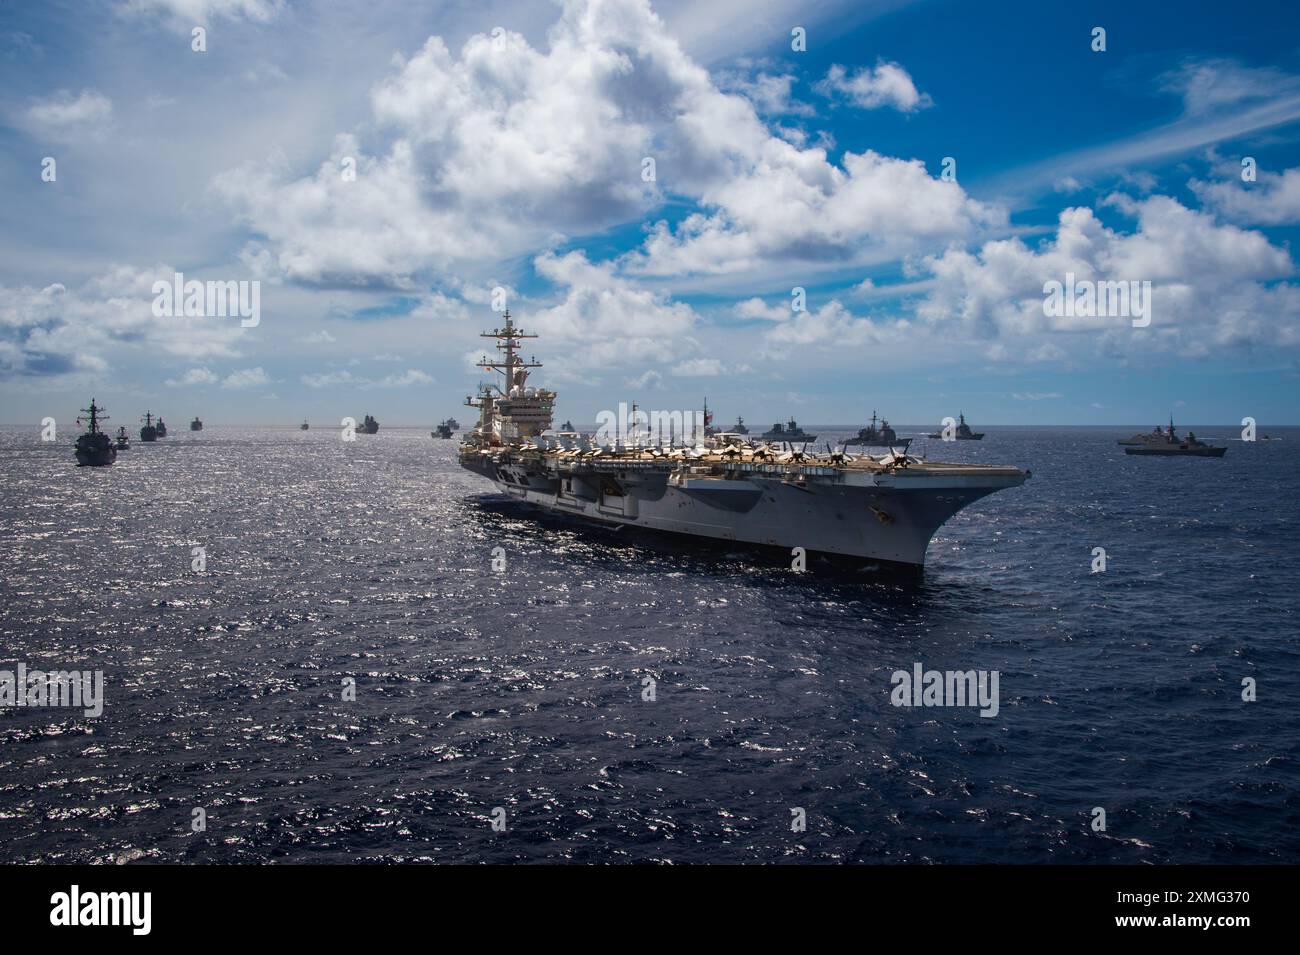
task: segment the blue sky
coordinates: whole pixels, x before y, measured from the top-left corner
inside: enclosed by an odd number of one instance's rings
[[[222,423],[290,424],[371,413],[387,423],[425,425],[464,411],[496,288],[538,341],[539,380],[560,391],[559,416],[585,422],[622,400],[671,411],[709,402],[723,420],[862,422],[876,409],[898,422],[928,423],[963,409],[976,423],[1154,423],[1172,411],[1188,423],[1296,423],[1300,376],[1300,289],[1293,250],[1300,223],[1300,17],[1293,4],[1126,3],[784,2],[312,2],[308,0],[101,0],[75,3],[0,3],[0,223],[0,388],[6,424],[72,416],[91,393],[125,420],[147,407]],[[260,282],[260,324],[242,329],[237,318],[155,316],[152,285],[179,272],[199,281]],[[1151,324],[1135,328],[1127,315],[1047,316],[1043,284],[1078,279],[1151,283]],[[206,51],[192,50],[194,27],[205,29]],[[1105,52],[1093,51],[1093,28],[1105,28]],[[806,31],[806,50],[792,50],[793,28]],[[955,159],[955,181],[942,178],[944,157]]]

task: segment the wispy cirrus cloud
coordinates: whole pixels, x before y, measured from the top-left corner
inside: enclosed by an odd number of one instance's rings
[[[272,382],[268,374],[260,367],[249,368],[233,371],[226,376],[221,382],[221,387],[230,390],[246,390],[266,386]]]
[[[398,388],[432,385],[436,382],[433,377],[418,369],[409,369],[403,372],[386,375],[377,379],[354,374],[345,370],[306,374],[300,377],[301,383],[312,389],[337,388],[352,388],[363,390]]]
[[[232,21],[244,20],[262,23],[269,22],[282,12],[285,6],[284,0],[118,0],[117,9],[123,15],[145,17],[153,16],[161,18],[164,24],[179,31],[188,32],[193,26],[207,26],[217,19],[224,19]]]
[[[58,141],[99,140],[108,132],[113,120],[113,105],[110,98],[95,89],[85,89],[75,94],[68,90],[60,90],[48,97],[36,100],[20,116],[20,123],[34,136]]]
[[[191,368],[178,377],[165,380],[164,385],[173,388],[201,388],[215,385],[227,390],[242,391],[264,387],[272,383],[272,379],[260,365],[256,367],[233,370],[223,377],[206,367]]]
[[[1228,59],[1212,58],[1208,59],[1187,59],[1176,68],[1163,74],[1157,81],[1159,90],[1179,95],[1183,100],[1185,115],[1200,116],[1214,113],[1226,108],[1237,108],[1246,103],[1261,103],[1300,89],[1300,78],[1271,67],[1250,67]]]
[[[192,368],[176,378],[164,380],[164,384],[169,387],[201,387],[215,384],[220,380],[219,376],[207,368]]]
[[[1087,147],[1023,167],[1006,170],[982,185],[980,192],[1020,197],[1043,192],[1070,180],[1085,180],[1098,174],[1129,175],[1140,173],[1142,166],[1191,154],[1221,143],[1300,121],[1300,76],[1269,68],[1252,68],[1224,59],[1187,60],[1178,69],[1162,74],[1157,89],[1180,96],[1184,110],[1178,119],[1141,133],[1096,146]]]

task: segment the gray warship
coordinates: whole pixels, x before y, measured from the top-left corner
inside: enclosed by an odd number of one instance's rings
[[[125,451],[130,449],[129,438],[125,427],[123,426],[118,429],[115,441],[115,447],[117,451]]]
[[[1135,435],[1134,438],[1122,441],[1127,455],[1150,456],[1178,456],[1223,457],[1226,452],[1226,447],[1212,445],[1196,439],[1194,433],[1189,431],[1185,439],[1177,436],[1173,420],[1171,415],[1168,431],[1164,431],[1158,426],[1150,435]]]
[[[817,441],[817,435],[805,433],[792,417],[787,424],[776,423],[770,430],[762,435],[763,439],[767,441],[801,443],[805,444]]]
[[[108,420],[108,416],[103,413],[104,409],[96,405],[93,397],[89,408],[80,410],[89,418],[77,418],[77,424],[86,423],[87,431],[78,437],[74,446],[74,453],[78,466],[106,466],[114,463],[118,452],[111,438],[99,428],[100,421]]]
[[[156,420],[156,437],[161,438],[166,437],[167,433],[167,428],[160,414]]]
[[[379,429],[379,423],[370,414],[364,416],[363,422],[355,427],[355,433],[362,434],[372,435],[377,433]]]
[[[453,429],[449,420],[444,420],[437,425],[431,433],[431,437],[438,439],[450,439],[453,435]]]
[[[191,422],[189,426],[190,431],[194,432],[203,430],[203,423],[197,415]]]
[[[145,426],[141,428],[140,435],[141,441],[146,442],[155,442],[159,435],[151,412],[147,412],[143,419]]]
[[[927,462],[895,451],[878,458],[833,452],[821,455],[791,448],[780,450],[730,434],[709,442],[697,433],[694,445],[641,444],[636,437],[602,446],[586,436],[551,431],[556,392],[528,385],[528,375],[542,364],[519,356],[520,341],[538,337],[518,329],[506,311],[503,326],[482,334],[495,340],[500,356],[479,362],[479,367],[501,374],[502,384],[484,384],[465,403],[479,411],[478,421],[457,449],[460,465],[492,481],[506,495],[548,511],[607,524],[640,527],[692,536],[845,557],[918,573],[923,567],[928,543],[939,527],[965,506],[999,490],[1021,486],[1030,473],[1017,467]]]
[[[877,415],[873,409],[871,424],[866,428],[860,429],[855,437],[847,440],[843,443],[845,447],[855,446],[874,447],[898,447],[905,450],[911,445],[912,438],[899,439],[895,430],[891,427],[886,419],[879,419],[879,428],[877,424]]]
[[[974,432],[966,422],[964,418],[964,413],[960,413],[954,436],[954,440],[982,440],[985,435],[981,432]],[[943,439],[943,432],[934,432],[927,436],[932,439]]]

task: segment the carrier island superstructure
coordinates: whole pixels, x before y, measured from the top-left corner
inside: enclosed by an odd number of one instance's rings
[[[503,325],[481,335],[496,340],[497,356],[483,358],[478,367],[501,375],[501,383],[483,384],[465,403],[479,410],[478,423],[459,447],[459,463],[494,482],[505,494],[551,511],[608,524],[629,525],[700,537],[828,554],[920,571],[932,536],[956,511],[993,492],[1022,485],[1031,474],[1017,467],[926,462],[897,449],[878,457],[849,455],[840,450],[817,454],[789,445],[778,447],[726,433],[678,446],[642,443],[636,435],[600,444],[590,436],[551,430],[556,392],[528,385],[528,377],[541,363],[520,357],[520,342],[538,337],[516,327],[507,310]]]

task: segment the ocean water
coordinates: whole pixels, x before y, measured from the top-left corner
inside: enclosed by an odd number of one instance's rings
[[[57,709],[0,709],[0,862],[321,862],[372,861],[1212,863],[1300,861],[1300,649],[1300,429],[1267,429],[1283,441],[1230,445],[1224,460],[1134,459],[1114,444],[1133,428],[990,428],[983,443],[916,442],[929,457],[1024,465],[1035,473],[1026,485],[977,502],[939,531],[921,582],[812,564],[802,576],[764,555],[655,535],[542,521],[454,463],[455,445],[411,428],[341,442],[337,430],[220,429],[176,433],[154,446],[137,444],[110,469],[75,468],[68,440],[42,446],[34,429],[0,429],[0,667],[103,670],[104,715]],[[1000,710],[990,719],[972,708],[892,706],[892,672],[925,669],[999,671]],[[1107,549],[1106,572],[1091,573],[1093,547]],[[1242,678],[1256,680],[1257,702],[1242,702]],[[1197,427],[1198,436],[1228,440],[1235,431]],[[205,548],[206,570],[192,570],[193,547]],[[1097,806],[1107,813],[1104,833],[1091,828]],[[505,573],[493,571],[493,548],[503,549]]]

